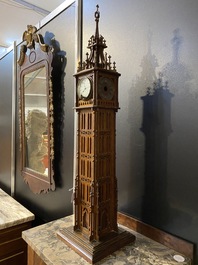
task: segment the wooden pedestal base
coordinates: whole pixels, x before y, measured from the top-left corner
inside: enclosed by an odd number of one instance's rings
[[[73,226],[70,227],[65,229],[60,230],[57,234],[59,238],[87,261],[92,264],[93,264],[99,261],[122,247],[126,246],[126,245],[135,241],[135,236],[128,232],[124,230],[119,228],[118,232],[114,232],[112,233],[106,238],[101,241],[95,241],[91,242],[87,239],[79,232],[77,232],[73,230]]]

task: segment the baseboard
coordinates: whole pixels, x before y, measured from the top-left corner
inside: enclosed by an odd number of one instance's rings
[[[145,236],[174,250],[182,254],[187,257],[189,257],[193,262],[194,252],[194,244],[190,242],[186,241],[175,236],[169,234],[156,228],[142,222],[129,216],[122,213],[118,212],[118,223],[127,227]]]

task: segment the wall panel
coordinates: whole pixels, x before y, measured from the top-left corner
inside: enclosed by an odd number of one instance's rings
[[[11,148],[12,126],[12,78],[13,56],[13,50],[0,60],[0,89],[1,93],[0,102],[0,187],[4,189],[7,193],[11,194]]]

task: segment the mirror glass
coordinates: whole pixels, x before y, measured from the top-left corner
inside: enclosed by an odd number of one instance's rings
[[[25,141],[24,145],[25,151],[24,166],[29,169],[35,171],[44,176],[48,177],[48,167],[49,169],[48,160],[48,141],[49,143],[48,134],[48,104],[47,93],[46,68],[42,67],[34,71],[24,75],[24,137]]]

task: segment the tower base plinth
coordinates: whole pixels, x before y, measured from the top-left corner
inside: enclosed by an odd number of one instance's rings
[[[73,226],[60,230],[57,234],[57,236],[66,244],[70,247],[87,261],[92,264],[93,264],[99,261],[107,256],[111,254],[115,251],[135,241],[135,236],[129,232],[124,230],[120,228],[119,227],[118,232],[113,232],[108,236],[104,239],[100,241],[92,241],[92,242],[85,238],[81,233],[81,232],[74,231]]]

